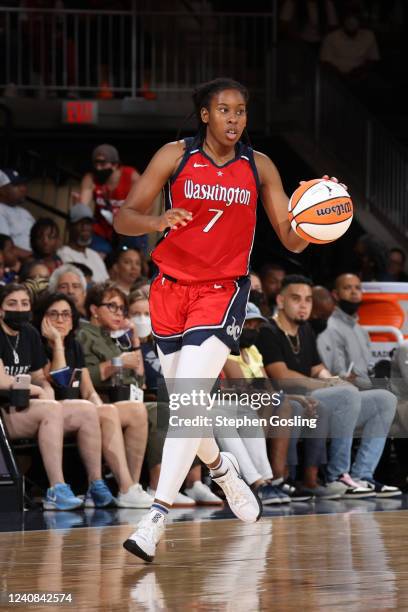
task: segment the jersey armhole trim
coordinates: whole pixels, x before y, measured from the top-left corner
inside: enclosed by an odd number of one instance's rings
[[[256,184],[257,190],[259,196],[261,186],[258,171],[256,165],[254,154],[254,151],[251,146],[250,148],[247,144],[246,150],[244,150],[245,154],[241,154],[240,157],[246,159],[249,163],[253,172]]]
[[[196,137],[188,137],[184,139],[185,145],[185,150],[182,158],[179,165],[176,170],[174,174],[170,177],[169,182],[169,187],[173,184],[183,169],[189,159],[190,155],[198,151],[196,144],[198,143]]]

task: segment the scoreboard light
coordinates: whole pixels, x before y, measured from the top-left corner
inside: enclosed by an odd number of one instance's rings
[[[98,102],[96,101],[74,100],[76,101],[64,101],[62,107],[62,122],[73,125],[82,125],[97,124],[98,120]]]

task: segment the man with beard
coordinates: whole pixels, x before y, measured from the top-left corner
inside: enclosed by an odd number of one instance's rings
[[[109,253],[114,248],[122,245],[139,248],[145,252],[147,245],[147,236],[129,237],[123,237],[119,239],[113,228],[113,219],[116,214],[126,199],[133,185],[139,180],[140,176],[136,169],[130,166],[126,166],[121,163],[118,150],[110,144],[103,144],[98,146],[93,150],[92,157],[93,170],[84,176],[81,183],[81,189],[79,198],[81,203],[90,205],[92,201],[95,203],[92,248],[101,253]]]
[[[91,209],[84,204],[78,203],[72,207],[70,211],[69,232],[69,243],[58,250],[58,255],[64,263],[77,263],[84,264],[92,270],[94,282],[98,283],[107,280],[109,276],[104,263],[99,254],[94,250],[90,248],[92,240],[92,231],[93,215]]]
[[[373,422],[377,420],[377,425],[367,429],[367,437],[364,438],[364,430],[361,444],[357,454],[362,460],[356,460],[353,475],[356,481],[372,486],[377,496],[387,497],[401,494],[397,488],[381,484],[373,480],[373,473],[380,459],[392,420],[391,415],[396,411],[397,397],[388,390],[373,387],[369,372],[369,365],[371,360],[369,335],[358,322],[357,312],[362,300],[361,280],[354,274],[344,273],[336,278],[332,294],[337,305],[328,320],[326,330],[320,334],[317,340],[318,349],[323,361],[332,373],[346,379],[360,389],[361,411],[357,426],[361,424],[361,419],[369,417]]]
[[[319,353],[327,367],[330,367],[331,372],[342,377],[346,377],[357,386],[362,389],[372,389],[372,384],[369,374],[369,370],[371,358],[370,347],[370,339],[368,333],[359,325],[357,312],[362,300],[361,280],[356,274],[346,273],[340,275],[336,278],[332,294],[336,305],[331,315],[328,319],[326,330],[318,336],[317,343]]]
[[[329,456],[326,470],[328,486],[340,483],[344,486],[343,497],[356,498],[401,495],[397,487],[389,487],[374,481],[373,475],[381,456],[387,435],[394,417],[397,403],[394,395],[385,390],[359,392],[355,386],[333,375],[322,362],[317,350],[316,338],[308,322],[312,307],[312,280],[299,275],[289,275],[283,281],[281,290],[277,298],[277,312],[270,327],[262,327],[257,346],[262,355],[266,372],[284,391],[310,393],[310,398],[329,416],[331,440]],[[361,432],[362,440],[354,461],[351,466],[351,452],[353,433],[357,427]],[[310,481],[310,487],[316,486],[318,463],[310,467],[305,479]],[[346,376],[347,371],[340,370],[333,373]],[[338,299],[345,301],[345,296],[338,295]],[[359,296],[361,302],[361,288]]]
[[[27,190],[26,179],[20,175],[16,170],[10,169],[4,169],[0,171],[0,233],[10,237],[14,244],[15,253],[20,260],[25,259],[31,256],[30,239],[30,231],[35,220],[29,211],[20,205],[24,203]]]

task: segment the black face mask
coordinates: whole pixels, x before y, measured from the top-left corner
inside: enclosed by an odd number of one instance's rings
[[[361,304],[361,302],[353,302],[346,300],[339,300],[338,304],[337,304],[340,309],[347,314],[351,316],[353,316],[358,310]]]
[[[258,330],[254,329],[245,329],[245,327],[242,331],[239,342],[239,345],[241,349],[245,349],[250,347],[250,346],[254,345],[258,338],[259,333]]]
[[[19,331],[26,325],[30,323],[33,314],[29,311],[4,311],[3,322],[9,327],[15,331]]]
[[[327,320],[325,319],[310,319],[309,322],[316,336],[317,336],[324,331],[327,327]]]
[[[264,293],[260,291],[256,290],[251,290],[249,296],[249,302],[253,303],[254,304],[259,308],[266,303],[266,301]]]
[[[95,169],[93,170],[93,174],[95,181],[99,184],[105,184],[113,173],[113,169],[112,168],[109,168],[105,169]]]
[[[276,303],[276,295],[273,294],[269,296],[268,300],[268,304],[270,308],[273,311],[275,309]]]

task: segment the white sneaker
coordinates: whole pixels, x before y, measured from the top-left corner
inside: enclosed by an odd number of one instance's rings
[[[198,506],[204,506],[223,505],[223,500],[213,493],[207,485],[200,481],[195,481],[192,487],[185,490],[185,495],[194,500]]]
[[[196,506],[195,502],[192,498],[187,496],[180,492],[179,492],[176,497],[172,505],[172,508],[191,508]],[[147,491],[153,499],[156,497],[156,491],[148,487]]]
[[[140,483],[131,486],[126,493],[120,493],[117,495],[116,502],[118,507],[131,508],[150,508],[154,500],[154,498],[145,491],[143,489]]]
[[[221,488],[225,494],[229,505],[231,509],[238,518],[247,523],[254,523],[259,519],[262,513],[262,505],[258,498],[246,483],[241,476],[238,461],[231,453],[225,452],[220,452],[225,463],[226,473],[222,476],[212,478]]]
[[[154,509],[153,509],[143,517],[139,523],[135,532],[125,541],[123,545],[126,550],[147,562],[152,562],[155,556],[156,546],[164,532],[166,519],[165,515]]]

